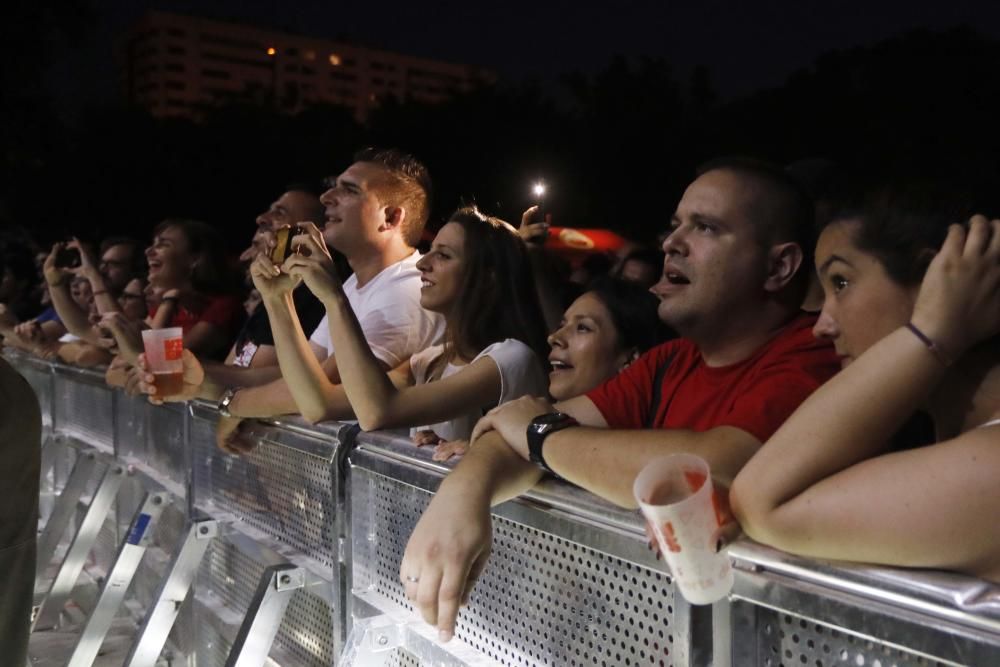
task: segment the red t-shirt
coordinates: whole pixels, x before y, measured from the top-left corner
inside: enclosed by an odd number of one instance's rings
[[[179,305],[167,326],[172,327],[181,327],[185,336],[198,322],[206,322],[220,328],[228,336],[234,335],[240,324],[245,313],[240,299],[232,295],[220,295],[209,297],[203,308],[195,312]],[[155,310],[150,314],[155,316]]]
[[[726,367],[710,367],[705,364],[696,346],[685,338],[671,341],[650,350],[615,377],[586,394],[600,411],[611,428],[630,429],[646,428],[649,423],[655,428],[681,428],[701,432],[719,426],[733,426],[748,432],[762,442],[766,441],[809,394],[839,370],[840,364],[831,343],[816,339],[811,331],[816,315],[801,314],[748,359]],[[658,368],[665,364],[658,407],[653,406],[653,384]]]

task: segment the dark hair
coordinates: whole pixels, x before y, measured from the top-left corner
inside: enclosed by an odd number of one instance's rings
[[[402,229],[402,239],[411,247],[417,247],[430,214],[432,191],[432,182],[427,168],[413,156],[395,149],[382,149],[369,147],[355,153],[354,162],[372,163],[381,167],[389,178],[388,189],[376,188],[388,203],[401,205],[406,211]]]
[[[664,262],[664,252],[650,248],[638,248],[629,252],[622,260],[616,272],[616,278],[624,279],[624,270],[627,263],[631,261],[640,262],[649,266],[653,267],[656,277],[661,273]],[[655,282],[656,278],[652,280]]]
[[[616,329],[620,348],[628,351],[635,350],[641,353],[670,338],[674,337],[658,317],[658,300],[648,290],[628,281],[606,277],[593,282],[583,294],[591,293],[605,306]]]
[[[544,360],[547,356],[546,334],[544,330],[544,321],[535,290],[526,246],[514,228],[500,219],[484,215],[474,207],[458,208],[448,221],[460,225],[464,232],[465,273],[455,303],[455,310],[449,320],[449,341],[463,353],[477,353],[491,344],[509,338],[520,340],[530,347]]]
[[[111,236],[102,240],[99,247],[99,262],[107,250],[117,245],[125,245],[130,246],[132,250],[130,264],[130,268],[132,277],[142,277],[145,281],[145,276],[148,270],[142,244],[137,240],[133,238],[124,236]]]
[[[8,269],[15,280],[25,282],[25,289],[31,288],[37,280],[38,275],[33,256],[29,247],[18,244],[8,244],[0,254],[0,279]]]
[[[184,234],[188,244],[188,251],[194,258],[191,276],[192,287],[195,291],[206,294],[219,294],[236,292],[239,284],[237,274],[230,267],[221,235],[210,225],[199,220],[169,218],[157,225],[153,233],[154,238],[168,228],[176,228]]]
[[[912,287],[920,284],[931,260],[943,243],[950,224],[963,223],[972,215],[959,194],[938,183],[912,183],[884,186],[865,195],[856,203],[846,205],[832,217],[831,224],[839,222],[857,222],[851,238],[859,249],[874,256],[883,266],[891,279],[903,286]]]
[[[747,213],[757,232],[762,245],[766,247],[776,243],[794,242],[802,249],[803,260],[796,277],[801,277],[803,288],[808,282],[808,267],[812,266],[815,242],[814,221],[814,205],[809,195],[798,182],[777,165],[753,158],[735,156],[718,158],[702,164],[696,171],[699,176],[712,171],[723,170],[732,172],[751,181],[756,188],[757,194],[749,205]]]

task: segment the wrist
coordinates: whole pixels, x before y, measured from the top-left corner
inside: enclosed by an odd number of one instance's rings
[[[287,308],[292,301],[292,291],[270,291],[267,293],[261,293],[262,302],[269,311],[273,308]]]
[[[350,304],[342,289],[335,287],[327,293],[317,297],[328,310],[336,310],[351,309]]]
[[[966,344],[959,340],[960,335],[946,331],[946,327],[938,327],[933,321],[920,317],[919,313],[914,313],[913,317],[904,327],[932,353],[944,366],[948,366],[965,351]]]
[[[467,507],[484,506],[489,507],[492,494],[491,484],[487,483],[477,475],[468,475],[456,474],[454,472],[443,479],[435,497],[449,497],[448,503],[453,504],[458,498],[461,505]]]

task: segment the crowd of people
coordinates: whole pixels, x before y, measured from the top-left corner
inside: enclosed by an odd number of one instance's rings
[[[948,191],[913,183],[851,188],[833,169],[784,168],[745,158],[719,159],[701,167],[664,227],[661,249],[634,247],[619,257],[595,256],[571,268],[544,248],[548,223],[529,208],[517,228],[471,206],[455,210],[421,253],[430,208],[431,176],[416,158],[395,150],[365,149],[320,194],[305,185],[289,186],[258,219],[240,271],[226,258],[218,232],[203,222],[171,218],[156,226],[149,247],[129,237],[104,239],[96,250],[75,238],[42,252],[9,241],[0,257],[0,331],[5,345],[72,364],[107,367],[107,382],[159,402],[203,398],[219,404],[218,446],[234,456],[254,450],[253,420],[296,413],[310,421],[357,420],[363,430],[408,428],[415,446],[434,446],[437,460],[459,457],[411,535],[399,573],[407,594],[445,641],[491,550],[490,507],[528,490],[545,475],[553,475],[625,507],[635,507],[632,483],[646,463],[667,453],[693,453],[708,461],[716,486],[728,490],[733,517],[726,530],[804,556],[956,570],[1000,583],[1000,527],[981,518],[1000,512],[1000,220],[988,220]],[[184,330],[184,383],[178,393],[163,395],[142,353],[141,330],[175,326]],[[288,235],[291,253],[279,253]]]

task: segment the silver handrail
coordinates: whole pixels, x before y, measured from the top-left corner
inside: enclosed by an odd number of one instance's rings
[[[950,573],[804,560],[743,539],[728,547],[738,575],[732,597],[711,609],[689,608],[672,590],[669,575],[644,546],[641,518],[566,483],[548,480],[520,498],[495,508],[498,547],[457,633],[462,651],[440,654],[447,665],[463,652],[504,664],[566,664],[567,655],[580,664],[644,664],[653,657],[674,665],[878,664],[882,665],[939,664],[1000,665],[1000,586]],[[319,656],[336,655],[355,619],[411,613],[393,583],[394,569],[413,523],[451,465],[431,461],[429,452],[413,447],[401,433],[360,433],[349,424],[310,425],[295,416],[267,422],[257,451],[245,460],[217,451],[210,433],[217,415],[212,405],[195,401],[188,408],[145,406],[103,385],[103,373],[50,363],[5,350],[6,359],[25,373],[50,415],[51,434],[109,450],[136,473],[171,487],[191,521],[209,516],[227,522],[193,586],[204,623],[194,625],[206,644],[231,643],[238,633],[232,621],[246,611],[260,572],[280,561],[304,568],[319,583],[292,597],[272,652],[286,664],[318,664]],[[199,665],[217,664],[208,648],[188,647]],[[654,623],[645,614],[664,599],[671,602]],[[179,434],[148,436],[159,424]],[[633,595],[656,585],[656,595]],[[650,637],[671,635],[661,645]]]

